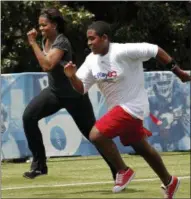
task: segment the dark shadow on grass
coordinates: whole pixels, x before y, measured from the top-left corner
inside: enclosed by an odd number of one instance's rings
[[[56,198],[58,197],[57,195],[59,194],[59,198],[64,198],[66,194],[67,195],[73,195],[74,197],[72,198],[79,198],[79,195],[84,194],[92,193],[91,194],[93,195],[95,193],[107,196],[105,197],[106,199],[108,194],[109,195],[114,194],[115,196],[120,196],[118,197],[119,199],[121,194],[122,197],[122,195],[130,193],[145,192],[144,190],[129,188],[126,189],[119,193],[112,193],[112,191],[110,190],[93,190],[93,187],[92,190],[82,191],[77,191],[64,193],[64,192],[63,190],[63,194],[57,192],[53,192],[52,190],[52,192],[47,194],[48,196],[50,198],[54,196]],[[46,192],[39,194],[35,194],[34,198],[36,195],[37,197],[41,197],[45,195],[46,195]],[[75,195],[76,195],[78,196],[75,197]],[[97,197],[99,197],[98,195]],[[84,198],[83,196],[82,198]]]
[[[95,193],[99,193],[104,195],[108,195],[115,194],[111,192],[113,191],[111,190],[100,190],[102,189],[98,190],[93,190],[93,189],[91,190],[83,191],[79,192],[78,190],[78,192],[74,192],[68,193],[66,194],[82,194]],[[123,194],[133,193],[137,192],[135,193],[140,192],[144,192],[144,190],[140,190],[139,188],[139,190],[131,188],[128,188],[124,190],[119,193],[115,193],[116,194],[118,195]]]

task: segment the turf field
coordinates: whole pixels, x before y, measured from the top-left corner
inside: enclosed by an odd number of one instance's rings
[[[40,176],[33,180],[23,178],[22,173],[28,170],[30,163],[1,163],[1,170],[2,177],[1,192],[2,198],[162,198],[162,193],[160,189],[160,185],[161,183],[155,174],[140,156],[134,155],[123,155],[124,161],[136,171],[136,177],[123,192],[115,194],[111,191],[113,184],[112,178],[109,170],[106,164],[100,156],[79,157],[57,158],[51,158],[48,160],[49,174],[44,176]],[[181,177],[181,183],[179,189],[176,194],[176,198],[190,198],[190,152],[176,152],[171,153],[161,153],[162,157],[167,167],[171,173]]]

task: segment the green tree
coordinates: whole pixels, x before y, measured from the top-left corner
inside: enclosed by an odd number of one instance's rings
[[[181,65],[185,69],[191,69],[190,62],[191,53],[190,48],[191,24],[190,26],[191,16],[191,2],[176,1],[178,2],[144,2],[140,1],[134,2],[127,2],[121,1],[123,2],[71,2],[67,4],[74,7],[84,5],[86,9],[95,14],[95,20],[105,20],[110,23],[111,23],[113,32],[113,41],[120,42],[146,42],[155,43],[162,47],[174,57]],[[161,70],[161,66],[155,66],[156,62],[152,60],[144,65],[152,70]]]
[[[28,44],[26,35],[29,30],[34,27],[37,28],[38,19],[41,8],[51,7],[55,7],[59,9],[65,17],[68,24],[68,29],[67,34],[69,35],[70,39],[75,41],[75,38],[84,33],[84,26],[92,19],[94,15],[87,11],[82,7],[74,10],[66,5],[56,1],[1,1],[2,14],[1,21],[2,27],[1,38],[2,36],[1,57],[1,73],[22,72],[37,71],[41,71],[37,61],[31,49]],[[74,45],[74,51],[80,50],[78,46]],[[76,39],[78,43],[79,44],[79,39]]]
[[[190,59],[189,50],[186,42],[188,42],[190,21],[189,14],[186,8],[188,2],[146,2],[148,3],[142,2],[138,2],[134,4],[138,7],[137,12],[137,17],[132,19],[130,22],[121,26],[115,31],[114,38],[123,42],[127,41],[132,42],[144,42],[144,41],[158,44],[168,52],[180,63],[183,68],[187,69],[191,69],[190,63]],[[152,61],[147,64],[152,70],[155,69],[151,66],[155,64]],[[161,66],[159,67],[156,66],[156,69],[161,69]]]
[[[146,42],[155,43],[162,47],[175,58],[176,58],[184,69],[190,69],[190,57],[191,53],[190,48],[190,41],[191,29],[190,25],[191,17],[191,3],[179,1],[177,2],[121,2],[110,2],[106,1],[102,2],[64,1],[20,1],[18,2],[2,1],[2,16],[1,20],[2,28],[2,72],[40,71],[40,68],[32,51],[27,42],[26,33],[33,27],[37,27],[38,16],[41,8],[46,7],[58,7],[68,22],[67,36],[68,36],[72,44],[77,64],[80,64],[84,59],[84,51],[87,47],[85,34],[87,26],[93,19],[98,20],[104,20],[112,24],[113,41],[120,42]],[[152,70],[161,68],[157,67],[154,61],[150,61],[144,65]]]

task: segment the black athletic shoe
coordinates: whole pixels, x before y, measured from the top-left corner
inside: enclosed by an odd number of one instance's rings
[[[42,169],[37,169],[26,172],[23,174],[23,177],[30,179],[33,179],[38,176],[43,175],[47,175],[48,173],[48,169],[49,168],[45,167]]]

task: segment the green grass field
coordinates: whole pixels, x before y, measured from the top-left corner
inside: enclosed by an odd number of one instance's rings
[[[124,161],[136,171],[136,177],[123,192],[115,194],[111,191],[113,184],[112,178],[108,167],[100,156],[79,157],[57,158],[48,159],[49,175],[41,176],[33,180],[23,178],[22,173],[28,170],[30,165],[29,163],[2,163],[2,167],[1,171],[2,177],[2,183],[1,190],[2,198],[163,198],[160,188],[161,183],[155,174],[141,157],[136,155],[123,155]],[[162,157],[170,172],[180,177],[182,177],[180,186],[176,194],[176,198],[190,198],[190,152],[174,153],[161,153]]]

